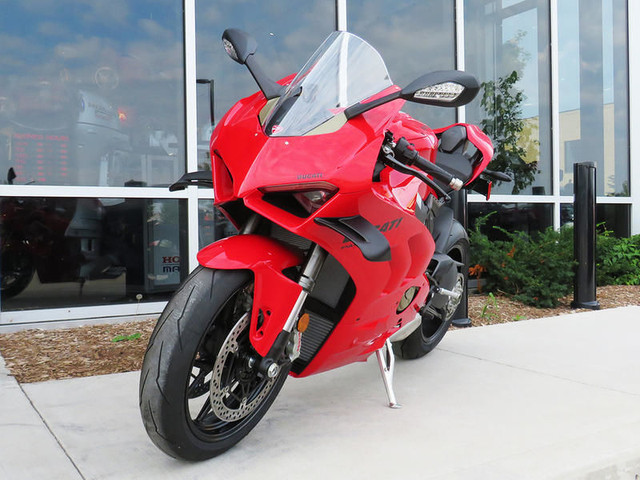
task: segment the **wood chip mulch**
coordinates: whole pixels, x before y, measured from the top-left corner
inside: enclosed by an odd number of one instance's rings
[[[573,309],[570,305],[573,299],[573,295],[562,298],[557,308],[539,308],[523,304],[503,295],[496,295],[493,300],[487,295],[469,295],[469,316],[472,321],[472,326],[480,326],[528,319],[539,318],[590,311],[586,309]],[[617,286],[611,285],[598,287],[596,297],[602,309],[613,308],[634,305],[640,305],[640,286],[636,285],[626,286],[627,285]]]
[[[28,383],[59,379],[116,373],[139,370],[146,347],[156,322],[155,318],[143,321],[115,324],[86,326],[66,329],[38,330],[28,330],[0,335],[0,352],[11,374],[21,383]]]
[[[144,321],[48,330],[27,330],[14,333],[0,334],[0,352],[11,374],[21,383],[26,383],[68,378],[134,371],[140,369],[147,343],[156,322],[155,317]],[[564,298],[558,308],[550,309],[527,306],[500,295],[495,296],[495,300],[485,295],[470,295],[469,300],[469,313],[473,326],[480,326],[578,312],[570,307],[571,297]],[[607,286],[598,288],[597,297],[602,309],[631,305],[640,305],[640,286]]]

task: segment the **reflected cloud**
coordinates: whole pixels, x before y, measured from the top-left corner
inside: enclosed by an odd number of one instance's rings
[[[183,31],[181,10],[175,1],[121,0],[34,0],[9,5],[0,21],[0,97],[4,98],[0,120],[0,145],[10,145],[9,151],[0,150],[0,170],[16,169],[15,184],[98,185],[141,185],[168,184],[184,170],[184,108]],[[152,144],[151,137],[172,139],[169,147]]]
[[[153,20],[149,19],[139,19],[138,24],[142,30],[146,33],[149,38],[164,41],[172,41],[175,37],[174,33],[169,29],[164,27],[157,22]]]
[[[257,59],[272,78],[279,79],[297,71],[334,28],[334,3],[321,0],[298,2],[275,0],[268,2],[251,2],[251,9],[247,8],[246,2],[220,1],[214,4],[198,0],[196,4],[197,68],[197,78],[213,78],[215,82],[215,104],[217,121],[238,100],[257,91],[257,86],[246,69],[233,62],[228,58],[221,45],[221,36],[224,29],[231,27],[240,28],[250,33],[258,41]],[[208,110],[207,95],[201,95],[198,110]],[[204,126],[208,121],[205,115],[199,115]]]
[[[64,60],[83,60],[101,58],[104,50],[104,46],[103,39],[93,37],[91,38],[82,38],[74,43],[61,43],[54,47],[54,54]]]
[[[42,35],[55,37],[64,36],[69,34],[69,30],[66,25],[56,22],[44,21],[39,23],[36,29],[37,32]]]

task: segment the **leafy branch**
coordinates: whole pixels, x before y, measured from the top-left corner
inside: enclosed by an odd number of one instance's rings
[[[492,138],[494,145],[494,158],[488,167],[494,170],[504,172],[510,175],[513,179],[512,194],[517,194],[534,182],[537,169],[537,162],[526,163],[527,153],[533,151],[537,159],[538,141],[531,138],[531,131],[527,127],[522,117],[522,104],[525,99],[524,92],[514,87],[520,78],[519,72],[515,70],[505,77],[499,77],[497,81],[482,82],[483,94],[481,105],[488,116],[479,123],[483,130]]]

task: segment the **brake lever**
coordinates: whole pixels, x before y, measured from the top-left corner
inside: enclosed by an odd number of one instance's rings
[[[438,198],[440,198],[446,203],[450,202],[451,198],[437,183],[421,172],[410,167],[402,163],[390,154],[384,154],[384,163],[394,169],[402,173],[414,176],[425,183],[438,193]]]
[[[499,181],[506,182],[512,182],[513,180],[509,175],[503,172],[494,171],[486,169],[482,172],[482,173],[489,177]]]

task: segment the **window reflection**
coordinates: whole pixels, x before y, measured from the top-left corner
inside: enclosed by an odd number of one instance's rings
[[[631,235],[630,226],[630,205],[620,204],[596,204],[596,222],[599,231],[611,231],[617,237],[627,237]],[[574,208],[573,204],[561,204],[561,225],[573,225],[574,219]]]
[[[168,184],[184,171],[184,131],[182,2],[141,0],[134,2],[101,0],[85,2],[43,0],[38,2],[5,2],[0,20],[2,61],[0,65],[0,182],[19,185],[32,184],[123,186]]]
[[[549,32],[549,3],[535,0],[511,1],[493,0],[482,2],[465,0],[465,60],[466,70],[475,73],[484,85],[477,99],[467,107],[467,118],[471,122],[480,124],[493,140],[496,152],[491,168],[509,173],[515,181],[509,184],[501,184],[494,189],[494,193],[519,194],[551,194],[551,147]]]
[[[573,195],[573,163],[583,161],[593,161],[597,163],[597,195],[629,196],[628,84],[627,51],[627,2],[623,0],[564,0],[558,4],[559,14],[559,71],[561,195]]]
[[[199,248],[203,248],[208,245],[218,240],[237,234],[237,230],[233,225],[219,210],[214,207],[212,200],[199,200],[198,206],[199,218]]]
[[[252,0],[241,2],[223,0],[214,2],[196,1],[196,34],[197,78],[214,80],[215,123],[219,120],[236,101],[258,91],[258,87],[246,68],[230,60],[222,47],[221,38],[223,31],[230,27],[240,28],[248,32],[257,40],[258,48],[256,55],[262,67],[273,79],[278,80],[298,71],[321,43],[335,28],[335,3],[324,0],[311,0],[303,2],[293,2],[289,0],[271,0],[267,2]],[[209,84],[199,84],[198,89],[198,113],[199,169],[209,165],[208,146],[211,130],[209,110]]]
[[[0,268],[2,289],[1,306],[3,311],[28,309],[145,301],[167,298],[185,275],[186,243],[185,201],[158,199],[34,198],[0,198],[1,223],[0,228],[1,255]]]
[[[394,83],[403,87],[420,76],[435,70],[450,70],[455,68],[455,35],[454,2],[444,2],[437,0],[377,0],[365,2],[349,1],[347,5],[349,31],[358,35],[374,46],[382,55]],[[419,105],[406,102],[403,110],[434,128],[449,125],[456,121],[455,109]]]
[[[541,231],[553,225],[553,204],[523,203],[474,203],[468,204],[469,229],[474,229],[478,218],[490,215],[482,231],[493,240],[508,238],[494,226],[499,227],[510,232],[520,231],[530,234]]]

